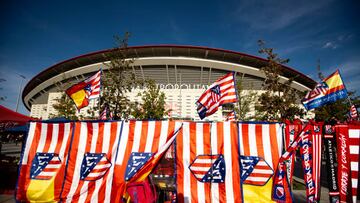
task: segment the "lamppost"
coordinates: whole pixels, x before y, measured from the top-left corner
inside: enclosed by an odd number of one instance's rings
[[[26,77],[22,75],[18,74],[16,74],[22,78],[21,81],[19,88],[19,93],[17,98],[16,107],[16,112],[18,112],[18,107],[20,99],[21,93],[22,84],[24,80],[25,78],[26,80]]]

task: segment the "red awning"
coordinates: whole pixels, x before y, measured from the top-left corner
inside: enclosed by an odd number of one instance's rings
[[[7,108],[1,105],[0,106],[0,131],[4,130],[8,128],[20,125],[25,125],[28,121],[32,120],[32,118],[28,116],[18,113]]]

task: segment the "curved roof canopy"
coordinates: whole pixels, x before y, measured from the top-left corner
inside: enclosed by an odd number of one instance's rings
[[[150,45],[146,46],[138,46],[128,47],[127,57],[132,58],[161,57],[186,57],[204,59],[212,60],[244,65],[257,68],[259,69],[267,64],[267,60],[265,59],[243,53],[226,50],[205,47],[191,46],[167,45]],[[28,82],[23,91],[22,95],[23,103],[27,94],[42,83],[53,77],[70,70],[97,63],[109,61],[112,55],[113,49],[108,49],[83,55],[61,62],[50,67],[41,72]],[[311,89],[316,83],[314,80],[299,72],[287,66],[282,66],[282,72],[284,77],[289,78],[294,78],[295,81]]]

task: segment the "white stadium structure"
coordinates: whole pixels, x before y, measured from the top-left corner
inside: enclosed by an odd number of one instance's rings
[[[195,103],[197,99],[206,88],[213,82],[230,71],[238,72],[237,79],[241,79],[246,91],[252,90],[260,93],[264,79],[264,75],[261,69],[268,62],[264,59],[239,52],[204,47],[169,45],[157,45],[153,46],[140,46],[128,47],[128,57],[135,60],[132,64],[132,69],[138,79],[154,79],[165,94],[167,107],[172,109],[170,117],[178,117],[198,120]],[[59,87],[66,83],[73,84],[83,80],[97,71],[101,68],[106,72],[107,66],[103,64],[109,62],[112,49],[82,55],[62,62],[61,62],[46,69],[38,74],[25,86],[22,96],[23,102],[27,109],[31,111],[30,116],[44,119],[48,119],[50,114],[56,112],[52,106],[56,98],[60,96]],[[289,67],[282,66],[282,81],[295,77],[292,87],[301,91],[306,91],[310,89],[315,85],[315,81],[301,73]],[[223,120],[222,109],[208,119],[214,120]],[[138,90],[129,93],[129,99],[140,101],[140,99],[137,95]],[[86,107],[79,112],[86,115]],[[249,114],[255,113],[254,108]],[[89,105],[94,105],[95,100]]]

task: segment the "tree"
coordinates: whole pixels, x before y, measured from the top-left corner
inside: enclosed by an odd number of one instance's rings
[[[54,105],[53,103],[53,108],[58,112],[55,114],[50,114],[49,118],[60,118],[60,117],[72,120],[77,120],[79,119],[77,115],[76,114],[77,109],[76,108],[73,101],[68,97],[64,91],[65,90],[61,90],[62,94],[59,98],[55,99],[56,103]]]
[[[134,109],[133,113],[132,111],[132,116],[136,119],[154,119],[158,120],[163,119],[164,116],[168,114],[169,110],[167,111],[165,108],[165,95],[155,83],[153,80],[150,80],[146,82],[146,88],[143,92],[138,94],[138,96],[141,96],[142,102],[138,104],[135,104]]]
[[[269,48],[265,47],[264,41],[260,40],[258,42],[260,48],[259,53],[266,55],[267,60],[267,64],[263,67],[261,69],[265,75],[265,80],[263,84],[263,89],[265,92],[260,95],[259,100],[259,105],[257,109],[257,113],[262,120],[274,120],[279,121],[283,119],[293,119],[296,115],[301,117],[305,114],[304,110],[297,105],[302,97],[303,93],[290,86],[295,78],[290,78],[285,81],[281,81],[280,77],[282,74],[282,68],[281,66],[288,63],[290,59],[282,59],[274,52],[273,48]]]
[[[257,95],[255,91],[249,90],[251,91],[245,91],[244,89],[243,82],[240,78],[238,81],[237,79],[236,85],[238,101],[235,106],[234,109],[236,114],[237,120],[244,121],[246,121],[254,119],[254,117],[249,115],[248,112],[251,112],[251,109],[253,105],[254,107],[257,99]]]
[[[134,72],[133,73],[131,64],[132,64],[134,60],[128,58],[128,40],[130,36],[129,32],[124,34],[126,35],[122,38],[117,36],[115,38],[118,44],[119,45],[110,52],[110,62],[105,64],[108,68],[107,72],[103,71],[102,80],[102,93],[101,98],[99,104],[94,108],[93,112],[98,110],[99,106],[109,105],[109,110],[114,113],[114,119],[118,119],[121,118],[126,119],[130,116],[132,111],[132,107],[135,105],[134,102],[130,101],[127,94],[135,88],[144,84],[142,80],[136,79]]]

